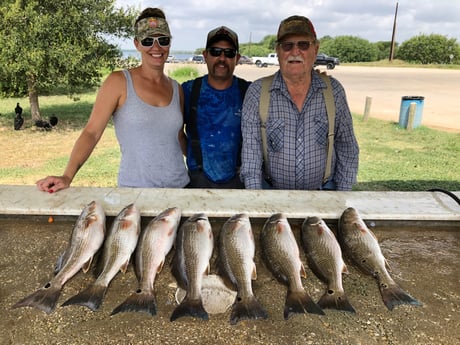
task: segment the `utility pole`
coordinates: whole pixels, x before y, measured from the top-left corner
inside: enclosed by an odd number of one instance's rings
[[[390,52],[389,61],[392,62],[393,60],[394,55],[395,39],[395,35],[397,18],[398,6],[398,2],[396,2],[396,8],[395,12],[393,28],[392,35],[390,50]]]

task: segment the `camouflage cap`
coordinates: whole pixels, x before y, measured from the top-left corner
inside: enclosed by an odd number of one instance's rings
[[[303,16],[294,15],[287,18],[283,20],[280,24],[277,36],[277,41],[279,41],[287,35],[292,34],[297,34],[311,36],[316,40],[316,33],[312,23],[309,19]]]
[[[227,41],[233,45],[236,50],[238,50],[239,49],[238,38],[237,34],[232,30],[225,26],[221,26],[212,30],[208,33],[206,44],[206,49],[210,47],[213,43],[223,40]]]
[[[171,37],[169,27],[167,22],[164,18],[152,17],[142,19],[135,24],[135,37],[140,41],[148,37],[161,35],[162,36],[166,36]]]

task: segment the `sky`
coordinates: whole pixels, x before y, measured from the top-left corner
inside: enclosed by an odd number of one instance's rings
[[[460,0],[402,0],[398,1],[386,0],[222,0],[145,0],[141,1],[123,0],[115,0],[116,7],[134,6],[139,12],[146,7],[159,7],[165,12],[173,38],[171,51],[192,51],[204,47],[207,33],[214,28],[224,24],[238,33],[240,43],[259,42],[267,35],[275,35],[281,20],[295,14],[308,17],[315,27],[318,37],[329,36],[333,37],[345,35],[357,36],[371,42],[384,41],[391,41],[396,7],[398,2],[398,10],[396,22],[395,40],[399,43],[421,34],[440,34],[449,38],[455,38],[460,44]],[[135,49],[132,40],[118,42],[121,49]]]

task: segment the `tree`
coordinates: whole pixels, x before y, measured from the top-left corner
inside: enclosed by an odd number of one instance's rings
[[[367,40],[358,37],[350,36],[338,36],[333,39],[321,40],[320,51],[332,56],[337,56],[343,62],[361,62],[376,61],[378,56],[378,51],[376,47]]]
[[[429,35],[418,35],[402,43],[397,52],[397,58],[410,62],[416,63],[427,64],[435,63],[440,64],[460,62],[460,47],[455,38],[450,39],[445,36],[437,34],[433,34]]]
[[[16,0],[14,1],[2,1],[0,5],[0,15],[2,19],[0,26],[0,64],[2,68],[0,72],[0,85],[2,94],[20,96],[28,95],[31,109],[32,121],[41,119],[38,96],[58,86],[64,87],[69,95],[82,89],[97,85],[100,81],[100,69],[114,63],[114,58],[122,54],[115,45],[108,43],[109,37],[132,37],[132,25],[134,18],[133,8],[121,9],[114,9],[114,0]]]

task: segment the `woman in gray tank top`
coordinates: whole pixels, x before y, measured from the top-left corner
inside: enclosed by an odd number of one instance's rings
[[[88,122],[74,145],[68,164],[62,176],[49,176],[36,182],[40,190],[51,193],[69,187],[76,174],[91,154],[102,135],[112,116],[121,152],[121,159],[118,177],[118,187],[167,188],[183,188],[190,182],[183,157],[185,144],[185,136],[183,132],[183,118],[182,114],[183,94],[179,84],[164,74],[164,66],[170,50],[171,34],[163,11],[157,8],[147,8],[139,15],[134,26],[135,34],[134,45],[141,54],[142,62],[140,66],[129,70],[113,72],[109,75],[100,88]]]

